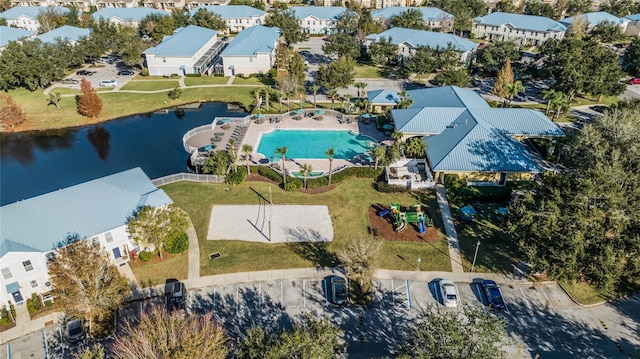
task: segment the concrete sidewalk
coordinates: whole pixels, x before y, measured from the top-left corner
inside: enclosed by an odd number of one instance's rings
[[[446,190],[444,186],[439,183],[436,187],[436,191],[437,201],[439,205],[445,231],[447,238],[452,270],[453,273],[463,273],[464,271],[457,234],[448,202],[446,198]]]

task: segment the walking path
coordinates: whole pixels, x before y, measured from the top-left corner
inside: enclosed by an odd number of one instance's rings
[[[452,272],[455,274],[464,273],[460,249],[458,239],[450,209],[446,196],[446,190],[444,186],[439,183],[436,187],[436,191],[437,201],[439,205],[444,225],[445,233],[447,237],[449,251],[449,255],[451,262]]]
[[[197,235],[194,227],[192,223],[191,223],[187,231],[187,234],[189,238],[188,261],[188,280],[196,279],[200,277],[200,258],[199,245]]]

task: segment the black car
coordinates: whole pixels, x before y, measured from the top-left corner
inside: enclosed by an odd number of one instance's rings
[[[76,72],[76,75],[83,76],[90,76],[94,74],[95,72],[87,70],[80,70]]]
[[[84,340],[85,336],[84,323],[80,320],[74,317],[69,317],[65,322],[65,335],[67,339],[70,343],[76,343]]]
[[[126,70],[122,70],[118,71],[117,75],[123,76],[134,75],[134,72],[131,70],[124,69]]]
[[[346,280],[344,278],[335,276],[337,277],[332,277],[330,281],[331,285],[331,300],[333,304],[340,305],[346,304],[348,297],[348,289]]]
[[[168,293],[166,298],[167,302],[167,310],[172,311],[176,310],[181,311],[186,310],[186,289],[184,283],[180,282],[173,282],[170,286],[171,291]]]
[[[80,81],[76,79],[66,78],[60,81],[63,84],[78,84],[79,82]]]

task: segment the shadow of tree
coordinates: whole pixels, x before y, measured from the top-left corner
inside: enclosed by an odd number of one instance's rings
[[[339,260],[336,253],[333,252],[328,249],[329,243],[320,233],[312,229],[300,228],[287,228],[286,231],[287,240],[290,241],[287,244],[288,248],[303,258],[312,262],[315,266],[323,268],[334,267],[339,265]]]

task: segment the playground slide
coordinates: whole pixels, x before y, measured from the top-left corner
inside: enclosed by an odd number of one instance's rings
[[[400,225],[399,225],[397,229],[396,227],[396,232],[400,232],[407,228],[407,223],[406,221],[402,221]]]
[[[419,232],[421,233],[425,233],[424,219],[421,218],[419,222]]]
[[[382,211],[378,214],[380,216],[378,217],[383,217],[389,213],[390,211],[390,209],[386,209]]]

